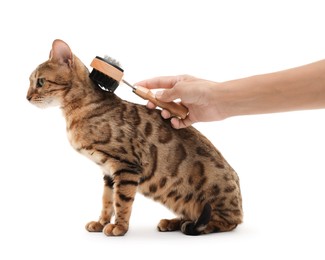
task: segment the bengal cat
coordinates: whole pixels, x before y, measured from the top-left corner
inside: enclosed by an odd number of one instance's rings
[[[73,148],[99,165],[104,175],[104,187],[100,220],[88,223],[85,228],[91,232],[102,232],[109,236],[122,236],[128,231],[132,205],[137,191],[161,203],[174,212],[178,218],[161,220],[158,225],[158,231],[171,231],[178,230],[188,235],[196,235],[217,232],[231,231],[242,222],[242,201],[238,177],[236,173],[209,140],[193,127],[177,130],[172,128],[169,122],[161,117],[159,110],[151,110],[145,106],[122,100],[113,93],[102,90],[89,77],[89,70],[71,51],[70,47],[61,40],[54,40],[48,60],[37,67],[30,76],[30,85],[27,95],[28,101],[41,108],[56,105],[60,106],[66,121],[66,127],[68,138]]]

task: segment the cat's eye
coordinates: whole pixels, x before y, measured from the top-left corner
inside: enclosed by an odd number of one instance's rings
[[[45,79],[43,78],[38,78],[36,83],[36,87],[38,88],[43,87],[43,86],[45,83]]]

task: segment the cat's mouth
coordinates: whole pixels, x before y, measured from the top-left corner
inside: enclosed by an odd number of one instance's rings
[[[59,104],[53,99],[46,99],[40,96],[32,97],[34,96],[27,96],[27,100],[32,104],[40,108],[46,108],[56,106]]]

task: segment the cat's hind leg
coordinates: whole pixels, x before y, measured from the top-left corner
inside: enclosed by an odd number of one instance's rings
[[[184,218],[176,218],[168,220],[169,219],[163,219],[159,222],[158,226],[158,230],[163,232],[181,230],[181,232],[187,235],[197,235],[205,233],[205,230],[209,227],[209,223],[211,218],[211,208],[210,204],[206,203],[202,210],[201,214],[197,220],[196,221],[183,219]]]
[[[187,221],[183,221],[181,225],[181,232],[187,235],[191,235],[193,236],[202,234],[206,228],[207,228],[211,218],[211,214],[212,210],[211,205],[208,203],[206,203],[203,208],[201,214],[196,221],[189,220]]]
[[[230,214],[229,212],[223,213],[216,210],[212,210],[212,213],[211,218],[207,225],[206,225],[200,229],[200,234],[205,234],[221,232],[226,232],[231,231],[237,227],[237,225],[241,223],[242,222],[235,218],[228,218],[228,220],[225,216],[226,214]]]
[[[181,225],[181,230],[184,234],[189,235],[196,235],[213,233],[218,232],[226,232],[231,231],[236,228],[240,221],[237,222],[233,220],[231,222],[224,217],[219,214],[216,214],[216,210],[212,210],[211,206],[207,203],[204,207],[200,217],[199,217],[197,221],[184,221]]]
[[[93,221],[89,222],[86,226],[86,230],[90,232],[101,232],[106,224],[110,223],[111,217],[112,217],[114,213],[113,200],[113,187],[114,183],[112,178],[108,175],[104,175],[104,189],[102,199],[102,209],[100,217],[98,221]]]
[[[162,232],[173,231],[180,230],[182,221],[183,220],[179,218],[176,218],[172,219],[164,219],[160,220],[159,225],[158,223],[157,229]]]
[[[226,232],[231,231],[237,227],[237,225],[241,223],[240,221],[233,220],[227,219],[224,217],[217,214],[213,214],[211,217],[211,219],[206,227],[202,231],[203,235],[204,234],[219,232]]]

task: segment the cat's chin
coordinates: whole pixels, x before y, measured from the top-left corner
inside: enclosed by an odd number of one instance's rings
[[[37,104],[32,104],[34,105],[38,108],[42,109],[46,109],[50,107],[51,106],[48,106],[44,104],[40,103],[35,103]]]
[[[56,107],[60,106],[60,103],[59,102],[51,101],[43,102],[45,101],[41,102],[31,102],[33,105],[39,108],[44,109],[52,107]]]

